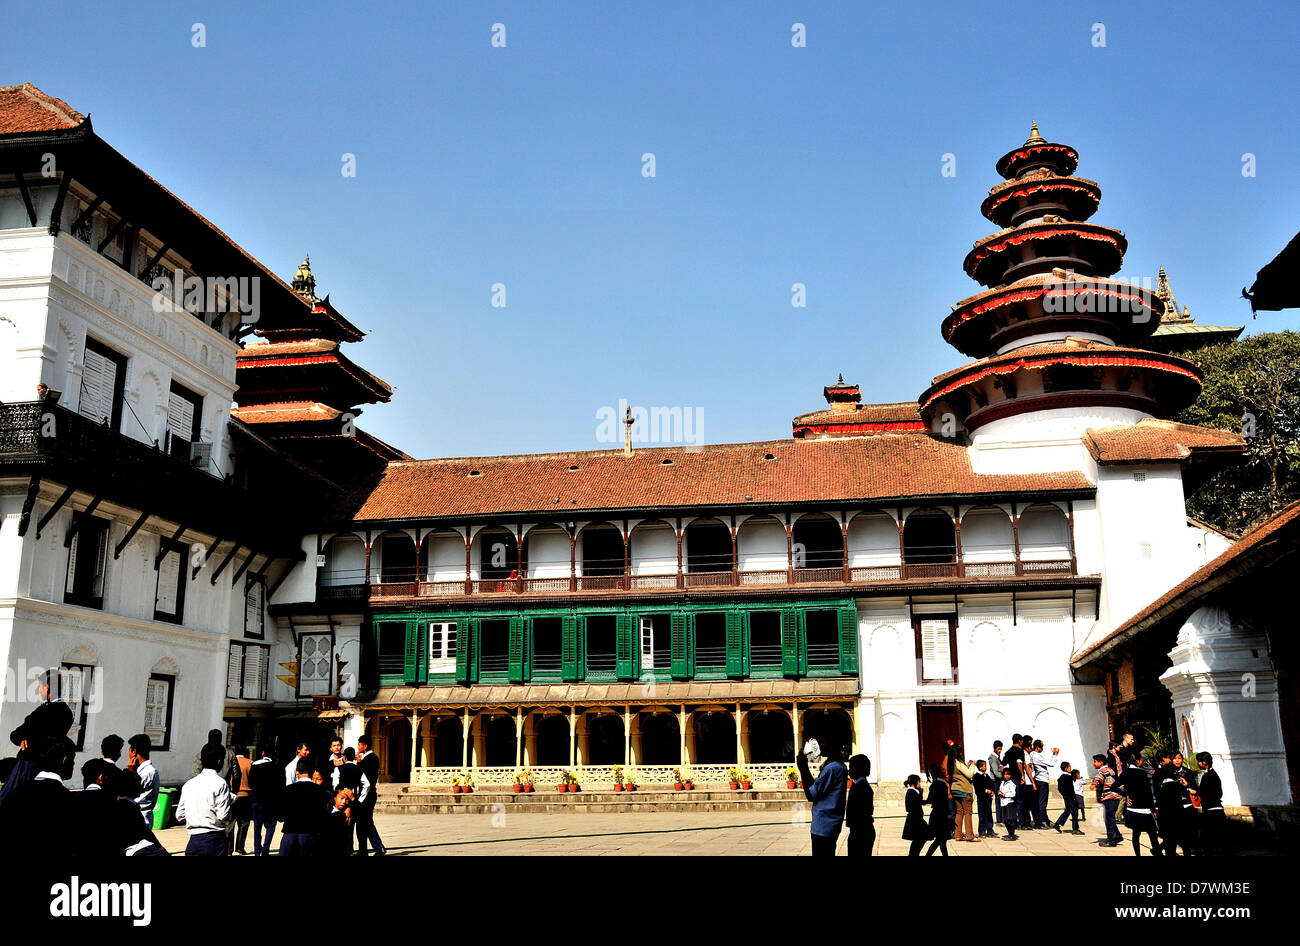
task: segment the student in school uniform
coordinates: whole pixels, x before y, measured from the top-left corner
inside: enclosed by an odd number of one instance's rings
[[[1062,826],[1068,818],[1073,818],[1071,834],[1080,835],[1085,833],[1079,829],[1079,811],[1075,786],[1075,777],[1069,762],[1061,762],[1061,775],[1057,778],[1058,789],[1064,804],[1064,810],[1059,818],[1053,825],[1057,832],[1061,833]]]
[[[930,831],[924,815],[923,798],[920,787],[920,775],[913,774],[908,776],[905,782],[906,789],[904,806],[906,815],[902,835],[903,839],[911,842],[908,856],[912,857],[919,856],[921,849],[930,837]]]
[[[1002,779],[1003,760],[1002,762],[1003,744],[999,739],[993,743],[993,750],[987,760],[987,774],[993,783],[993,789],[995,796]],[[992,806],[994,810],[994,819],[996,823],[1002,823],[1002,816],[1001,805],[994,799]]]
[[[987,760],[976,760],[976,774],[971,778],[978,811],[978,834],[980,838],[995,837],[993,809],[997,803],[998,784],[988,772]]]
[[[233,799],[227,779],[218,774],[226,760],[227,749],[219,743],[209,743],[200,749],[201,772],[184,783],[176,811],[177,820],[186,824],[188,841],[185,851],[186,856],[225,856],[227,852],[227,829],[233,813]]]
[[[1179,751],[1174,753],[1171,762],[1178,773],[1181,790],[1181,801],[1182,811],[1180,821],[1181,836],[1185,854],[1203,855],[1202,845],[1194,799],[1197,792],[1196,776],[1185,767],[1183,754]]]
[[[1016,834],[1019,785],[1013,777],[1013,772],[1010,766],[1004,766],[1003,773],[1003,780],[1000,784],[998,801],[1003,811],[1003,823],[1008,835],[1003,840],[1012,841],[1017,840]]]
[[[264,743],[259,750],[259,758],[250,766],[247,779],[251,792],[250,812],[252,819],[254,856],[262,857],[269,856],[277,822],[280,795],[285,790],[282,771],[274,761],[272,746]]]
[[[1184,792],[1180,773],[1172,761],[1172,754],[1167,750],[1161,750],[1158,755],[1158,766],[1153,777],[1153,788],[1156,806],[1158,832],[1162,840],[1162,853],[1168,857],[1178,856],[1178,847],[1182,845],[1184,855],[1188,852],[1184,829],[1184,809],[1183,804]]]
[[[1202,854],[1212,856],[1225,853],[1224,846],[1224,836],[1227,823],[1225,811],[1223,807],[1223,791],[1220,776],[1213,770],[1213,756],[1208,752],[1198,752],[1195,757],[1201,773],[1198,785],[1198,793],[1200,800],[1200,812],[1199,819]]]
[[[850,758],[848,764],[849,788],[845,811],[845,824],[849,831],[847,842],[847,855],[852,856],[872,856],[875,839],[874,812],[874,791],[868,780],[871,768],[871,761],[866,755],[858,754]]]
[[[323,831],[323,821],[327,814],[328,797],[323,786],[313,780],[314,767],[309,758],[304,757],[297,760],[296,781],[282,792],[280,800],[283,826],[279,851],[280,856],[312,856],[315,852],[315,840]]]
[[[944,767],[936,763],[930,766],[929,775],[931,781],[926,804],[930,805],[929,827],[932,839],[930,847],[926,850],[926,857],[931,856],[937,848],[943,856],[948,856],[947,843],[952,832],[951,807],[951,796],[948,782],[945,778]]]
[[[1111,847],[1117,846],[1124,841],[1117,822],[1117,814],[1121,797],[1115,786],[1118,776],[1109,765],[1110,757],[1104,754],[1094,754],[1093,759],[1095,773],[1094,784],[1098,803],[1102,806],[1107,836],[1100,844]]]
[[[1124,760],[1125,767],[1118,777],[1115,784],[1123,793],[1126,803],[1123,816],[1125,825],[1132,831],[1132,842],[1135,856],[1140,856],[1139,835],[1146,834],[1149,838],[1154,856],[1162,856],[1163,853],[1157,831],[1154,796],[1150,777],[1140,764],[1140,756],[1132,749],[1120,752],[1120,758]]]
[[[296,747],[294,757],[290,759],[284,768],[284,783],[285,787],[292,785],[297,781],[297,774],[298,764],[301,760],[309,758],[311,752],[309,744],[304,741],[300,741]]]

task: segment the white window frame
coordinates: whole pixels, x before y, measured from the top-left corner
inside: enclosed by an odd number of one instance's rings
[[[454,673],[456,668],[456,654],[458,627],[455,621],[430,622],[428,626],[429,648],[429,673]]]
[[[170,745],[171,727],[175,695],[175,677],[167,674],[151,673],[149,677],[145,697],[145,715],[144,730],[153,744],[152,748],[157,751],[169,751]],[[157,699],[161,692],[162,700]]]

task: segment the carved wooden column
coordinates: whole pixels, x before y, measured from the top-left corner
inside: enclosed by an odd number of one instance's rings
[[[678,519],[675,523],[676,541],[677,569],[677,580],[676,585],[678,589],[684,588],[683,559],[682,555],[683,549],[683,533],[682,520]]]
[[[954,526],[955,548],[955,555],[957,567],[957,573],[959,577],[964,576],[964,560],[962,548],[960,506],[954,506]]]
[[[847,584],[851,579],[849,561],[848,538],[847,539],[848,527],[848,519],[846,511],[841,510],[841,517],[842,545],[842,580]]]
[[[465,577],[464,586],[465,594],[470,595],[472,590],[471,579],[472,569],[471,564],[472,528],[467,526],[465,536]]]
[[[901,506],[898,509],[898,516],[897,525],[899,537],[900,567],[900,579],[907,579],[907,569],[905,559],[904,524],[903,510]]]
[[[569,588],[570,592],[576,591],[576,529],[569,529],[570,547],[570,577]]]
[[[622,588],[626,590],[630,589],[630,534],[628,528],[628,521],[624,519],[622,532],[623,542],[623,567]]]
[[[1019,516],[1015,502],[1011,503],[1012,517],[1013,537],[1015,560],[1015,573],[1018,577],[1023,574],[1023,565],[1021,559],[1021,555],[1018,530]]]

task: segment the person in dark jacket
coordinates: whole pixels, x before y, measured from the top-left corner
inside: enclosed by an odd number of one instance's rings
[[[370,738],[364,734],[357,739],[357,762],[368,782],[368,787],[364,789],[364,795],[359,797],[354,819],[359,855],[366,856],[368,844],[373,846],[375,856],[385,855],[387,851],[374,824],[374,812],[377,801],[377,791],[379,775],[379,758],[370,749]]]
[[[919,856],[922,847],[931,836],[924,814],[922,793],[920,787],[920,775],[913,774],[908,776],[906,780],[905,808],[906,816],[902,834],[902,838],[911,842],[908,856]]]
[[[868,780],[871,768],[870,759],[861,753],[850,757],[848,764],[849,787],[845,815],[845,824],[849,830],[846,853],[850,856],[872,856],[875,840],[874,811],[874,791]]]
[[[1220,776],[1213,770],[1213,756],[1208,752],[1198,752],[1195,757],[1198,767],[1201,771],[1197,792],[1200,801],[1199,830],[1202,853],[1208,857],[1225,853],[1224,846],[1224,836],[1227,823],[1225,811],[1223,807],[1223,791]]]
[[[928,769],[931,782],[926,802],[930,807],[929,825],[932,841],[926,852],[927,857],[932,855],[937,848],[943,856],[948,856],[946,845],[953,831],[951,813],[949,784],[944,777],[944,766],[935,763]]]
[[[353,817],[353,807],[355,796],[350,788],[340,788],[330,796],[326,816],[321,823],[321,832],[317,840],[317,855],[331,857],[348,856],[351,852],[350,823]]]
[[[843,761],[848,748],[831,744],[823,751],[825,760],[816,779],[812,778],[807,754],[814,742],[810,739],[804,753],[800,753],[796,760],[806,797],[812,806],[810,824],[812,856],[834,856],[845,813],[848,773]]]
[[[280,856],[312,856],[315,852],[316,839],[324,832],[324,820],[327,815],[328,797],[323,786],[313,781],[314,764],[307,758],[301,758],[297,766],[295,783],[283,789],[280,800],[280,808],[283,825],[281,844],[279,850]]]
[[[1059,834],[1067,818],[1072,818],[1072,834],[1079,835],[1085,833],[1079,829],[1079,806],[1075,786],[1075,778],[1070,762],[1062,762],[1060,767],[1062,774],[1057,778],[1058,790],[1064,804],[1064,809],[1061,815],[1052,825]]]
[[[1158,832],[1162,840],[1162,854],[1169,857],[1178,856],[1178,846],[1182,845],[1184,855],[1188,849],[1184,829],[1184,789],[1178,768],[1173,764],[1170,751],[1163,750],[1157,755],[1158,765],[1152,780],[1157,816]]]
[[[35,774],[11,793],[0,811],[0,842],[4,849],[26,859],[43,859],[66,856],[75,839],[71,792],[62,783],[73,775],[76,744],[65,736],[46,736],[29,758],[36,770]]]
[[[74,721],[71,707],[65,702],[50,699],[50,671],[46,671],[37,681],[37,696],[41,701],[10,734],[10,742],[18,748],[14,763],[0,787],[0,809],[4,806],[10,796],[22,786],[33,780],[40,770],[40,753],[50,738],[66,737]]]
[[[1154,799],[1150,775],[1140,766],[1140,756],[1134,751],[1122,751],[1119,756],[1125,761],[1125,767],[1116,780],[1115,787],[1122,792],[1126,800],[1123,817],[1125,825],[1132,831],[1132,840],[1135,856],[1140,856],[1139,836],[1145,833],[1149,838],[1154,856],[1162,856],[1162,851],[1157,832]]]
[[[251,791],[250,813],[252,817],[254,856],[268,856],[275,832],[281,795],[286,787],[283,782],[283,769],[274,761],[273,744],[263,744],[259,750],[259,758],[249,767],[248,780]]]
[[[995,837],[996,833],[993,826],[995,822],[993,811],[994,807],[998,807],[998,787],[994,777],[989,774],[987,761],[981,759],[976,762],[977,771],[972,780],[977,804],[978,818],[978,836],[983,837]]]
[[[148,826],[144,823],[133,797],[124,797],[124,786],[128,793],[131,786],[124,771],[118,768],[107,758],[89,759],[81,768],[83,790],[73,796],[73,817],[75,828],[74,855],[100,859],[120,857],[126,855],[167,855]]]

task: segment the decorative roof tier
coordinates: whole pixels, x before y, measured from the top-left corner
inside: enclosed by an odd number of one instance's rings
[[[1097,182],[1072,176],[1079,158],[1072,147],[1046,141],[1034,122],[1029,140],[997,161],[997,172],[1007,180],[993,187],[980,208],[985,216],[1005,228],[976,242],[963,264],[966,274],[989,289],[959,302],[941,324],[943,337],[957,349],[980,360],[938,377],[920,399],[920,416],[932,426],[951,414],[970,432],[991,421],[1031,411],[1080,407],[1121,407],[1161,417],[1188,406],[1200,392],[1202,377],[1195,365],[1183,359],[1145,349],[1171,303],[1165,282],[1157,292],[1108,278],[1120,270],[1128,243],[1120,230],[1084,222],[1096,209],[1102,192]]]
[[[238,353],[236,402],[241,406],[289,401],[317,401],[344,410],[356,404],[390,401],[392,390],[388,384],[358,366],[339,351],[339,343],[324,338],[300,342],[287,342],[250,345]]]
[[[1155,293],[1139,286],[1117,280],[1081,278],[1057,269],[1052,274],[1027,277],[1015,283],[981,292],[958,303],[942,324],[943,339],[963,353],[977,358],[991,355],[1029,337],[1056,330],[1100,335],[1123,344],[1137,344],[1152,334],[1160,324],[1163,306]]]

